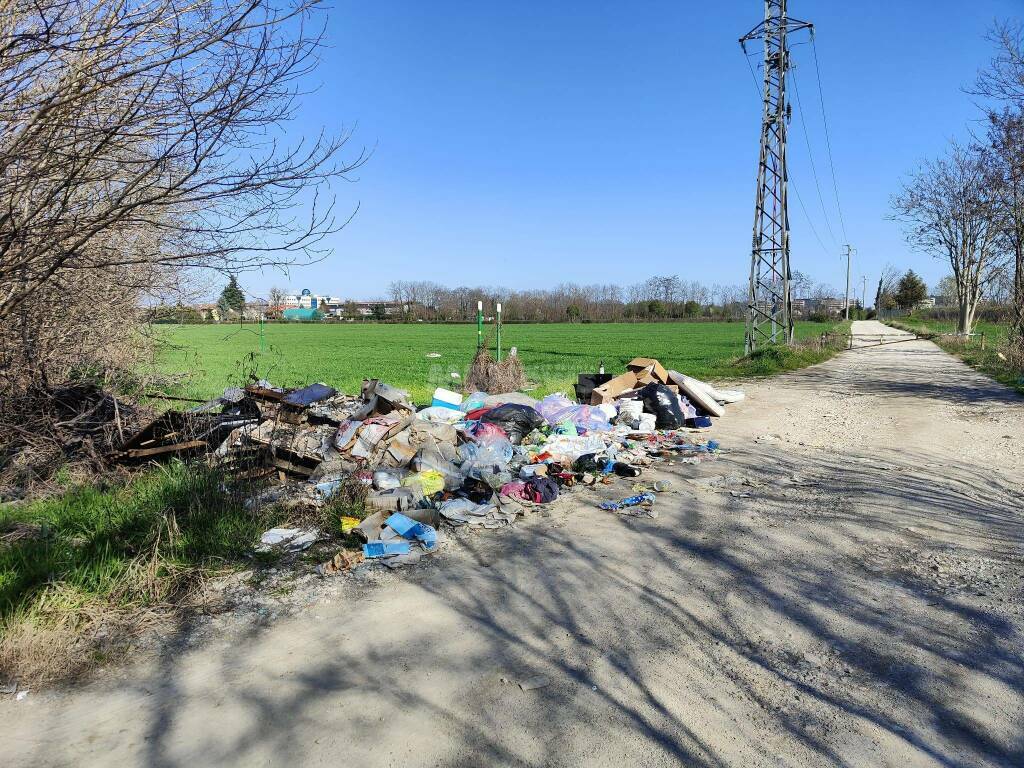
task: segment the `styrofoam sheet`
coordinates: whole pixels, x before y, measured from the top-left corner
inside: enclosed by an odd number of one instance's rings
[[[680,390],[692,403],[711,416],[720,417],[724,415],[724,409],[708,392],[703,382],[673,370],[668,372],[670,380],[678,386]]]

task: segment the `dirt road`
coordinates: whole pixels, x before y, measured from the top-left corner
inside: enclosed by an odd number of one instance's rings
[[[409,571],[298,585],[275,606],[233,613],[168,638],[162,653],[76,689],[0,702],[0,733],[5,766],[144,766],[267,765],[406,766],[1017,766],[1024,765],[1024,626],[1021,577],[1024,560],[1024,400],[965,367],[926,341],[855,348],[820,366],[745,387],[749,397],[717,422],[714,433],[729,453],[697,467],[677,465],[650,474],[673,480],[675,491],[658,498],[658,519],[622,519],[577,500],[531,516],[514,530],[467,537]],[[879,334],[878,324],[856,323],[855,334]],[[525,692],[517,683],[538,677],[548,684]]]

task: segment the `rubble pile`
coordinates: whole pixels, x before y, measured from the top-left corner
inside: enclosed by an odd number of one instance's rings
[[[319,568],[323,576],[344,571],[366,559],[393,567],[410,563],[436,550],[445,528],[492,529],[508,526],[536,506],[551,503],[573,486],[612,482],[616,477],[635,478],[654,461],[673,459],[695,464],[719,453],[718,443],[694,435],[710,427],[710,417],[723,414],[722,404],[743,398],[740,392],[719,392],[701,382],[663,367],[656,359],[636,358],[621,375],[580,374],[575,401],[560,393],[537,399],[517,392],[495,395],[477,392],[465,396],[438,388],[430,405],[417,409],[405,391],[376,380],[365,380],[358,396],[347,396],[322,383],[287,391],[262,381],[242,389],[230,389],[220,397],[186,412],[170,412],[127,441],[120,455],[124,460],[206,449],[212,458],[249,474],[278,480],[259,494],[259,502],[281,502],[286,495],[323,509],[342,497],[351,500],[353,484],[360,489],[358,504],[342,505],[335,534],[355,535],[362,543],[361,553],[343,552]],[[264,537],[263,545],[302,549],[317,539],[317,531],[275,528]],[[620,514],[649,514],[659,489],[655,488],[601,507]]]

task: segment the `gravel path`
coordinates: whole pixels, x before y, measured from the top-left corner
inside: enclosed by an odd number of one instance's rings
[[[671,478],[675,490],[658,498],[658,519],[623,518],[598,510],[580,493],[508,531],[464,537],[412,570],[291,584],[291,591],[169,635],[162,649],[132,666],[116,669],[83,686],[0,701],[0,724],[5,766],[251,765],[454,766],[1024,766],[1024,625],[1021,578],[1024,561],[1024,399],[969,369],[927,341],[895,341],[878,347],[870,337],[889,332],[877,323],[854,323],[858,347],[804,371],[745,386],[748,398],[715,424],[714,433],[729,453],[716,461],[663,467],[644,479]],[[629,488],[622,485],[601,490],[609,497]]]

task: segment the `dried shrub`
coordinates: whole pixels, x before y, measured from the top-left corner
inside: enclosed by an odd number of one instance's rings
[[[495,394],[519,391],[527,385],[525,370],[518,355],[510,355],[500,362],[495,361],[486,345],[474,356],[465,379],[464,387],[466,392],[480,391]]]

